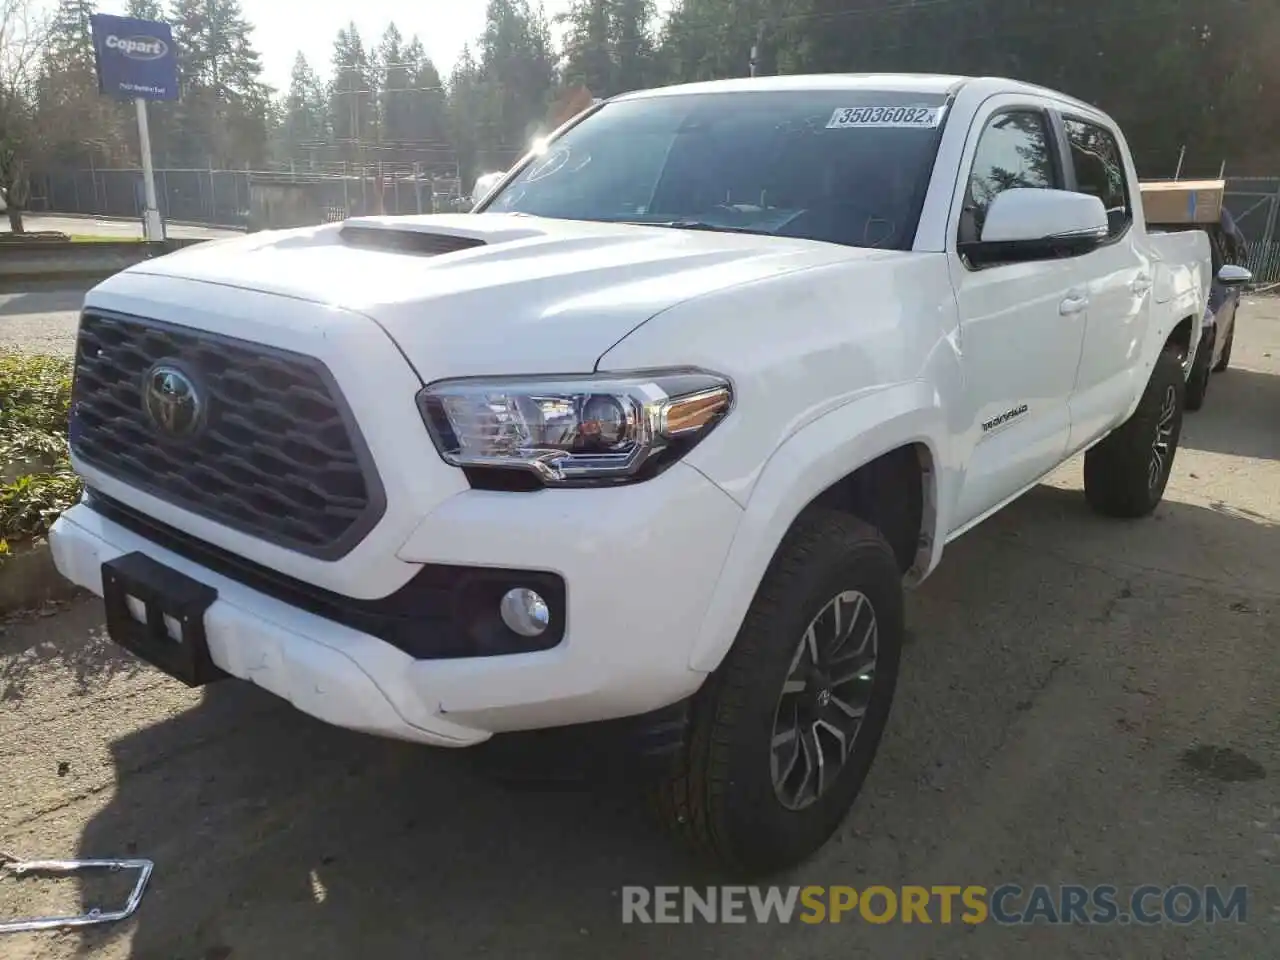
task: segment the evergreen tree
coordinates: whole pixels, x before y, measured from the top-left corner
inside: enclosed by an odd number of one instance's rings
[[[655,51],[652,31],[655,9],[652,0],[614,0],[609,18],[610,38],[616,52],[613,94],[643,88],[652,84]]]
[[[281,120],[280,139],[285,159],[315,159],[317,150],[326,139],[328,120],[325,90],[317,74],[300,51],[295,58],[289,89],[281,106]]]
[[[270,90],[261,80],[261,58],[251,43],[251,27],[243,15],[238,0],[174,0],[170,17],[178,47],[179,75],[183,101],[177,111],[174,150],[185,162],[235,166],[261,161],[265,156],[270,114]]]
[[[334,45],[333,76],[330,94],[330,127],[345,159],[354,160],[362,158],[361,146],[372,139],[376,121],[376,87],[374,71],[356,25],[352,22],[347,27],[340,29]]]
[[[525,152],[536,134],[545,129],[547,112],[551,104],[556,71],[549,26],[539,7],[536,12],[526,0],[488,0],[485,31],[480,41],[480,82],[483,93],[475,120],[479,124],[483,158],[496,169],[504,169]]]
[[[60,0],[51,17],[49,34],[37,81],[36,108],[42,135],[48,150],[47,162],[58,164],[81,164],[91,159],[97,163],[123,161],[127,154],[122,113],[111,100],[100,95],[97,81],[90,19],[95,11],[92,0]]]
[[[649,85],[654,76],[655,43],[652,34],[654,11],[652,0],[577,0],[563,19],[569,26],[566,49],[565,81],[571,84],[582,84],[598,96],[608,96]]]
[[[481,69],[469,47],[464,47],[452,71],[448,88],[448,129],[451,142],[456,152],[458,171],[465,193],[477,177],[493,168],[484,165],[489,161],[482,155],[489,133],[481,128],[490,112],[486,103],[486,90]]]
[[[401,33],[393,22],[386,29],[375,53],[375,66],[379,78],[380,102],[377,116],[379,124],[378,138],[385,141],[405,141],[411,139],[410,122],[414,91],[411,64],[407,61]]]
[[[126,16],[142,20],[157,21],[163,21],[164,17],[159,0],[129,0],[126,6]]]
[[[409,97],[406,123],[407,139],[413,142],[415,150],[409,152],[408,159],[420,163],[426,172],[442,175],[453,176],[456,172],[456,161],[450,139],[446,94],[440,74],[433,62],[427,57],[419,39],[414,35],[404,49],[403,58],[407,66],[412,93]]]
[[[91,26],[91,17],[96,12],[93,0],[59,0],[51,19],[47,52],[49,62],[61,69],[92,67],[94,60]]]
[[[568,13],[562,16],[562,21],[569,23],[564,78],[568,83],[584,85],[597,96],[609,96],[613,93],[615,71],[609,25],[611,0],[577,0]]]
[[[411,42],[405,58],[414,64],[412,82],[415,92],[413,114],[414,139],[440,144],[447,143],[448,137],[446,126],[446,94],[442,78],[435,64],[425,55],[421,44],[415,35]]]

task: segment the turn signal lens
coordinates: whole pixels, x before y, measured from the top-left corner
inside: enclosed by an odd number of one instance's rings
[[[677,437],[706,428],[722,417],[729,407],[731,398],[728,387],[717,387],[703,393],[674,399],[668,402],[664,415],[664,433],[669,437]]]

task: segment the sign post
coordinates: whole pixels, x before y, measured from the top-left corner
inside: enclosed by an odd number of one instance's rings
[[[100,93],[117,98],[134,100],[138,124],[140,154],[143,176],[145,209],[143,213],[144,235],[149,240],[164,239],[164,228],[156,196],[147,109],[147,100],[178,100],[177,56],[170,26],[166,23],[100,14],[91,16],[91,23]]]
[[[158,205],[153,166],[146,100],[140,96],[134,99],[139,133],[141,162],[143,171],[145,204],[144,217],[144,234],[147,240],[164,239],[165,232]]]

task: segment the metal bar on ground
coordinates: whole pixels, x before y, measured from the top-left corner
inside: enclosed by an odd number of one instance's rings
[[[94,907],[80,915],[49,916],[0,921],[0,934],[77,928],[121,921],[133,915],[139,907],[154,868],[154,861],[143,859],[30,860],[26,861],[0,851],[0,871],[8,872],[19,879],[31,876],[63,876],[91,871],[137,871],[138,878],[123,907],[116,910],[105,910]]]

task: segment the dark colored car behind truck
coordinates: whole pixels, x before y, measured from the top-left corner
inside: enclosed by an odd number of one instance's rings
[[[1212,282],[1201,337],[1201,342],[1188,377],[1186,408],[1195,411],[1203,406],[1212,373],[1225,371],[1230,363],[1237,310],[1242,290],[1252,277],[1242,269],[1248,254],[1246,239],[1224,206],[1221,221],[1200,227],[1208,234],[1212,256]],[[1186,229],[1185,225],[1154,225],[1151,229],[1174,231]],[[1242,267],[1233,276],[1230,270],[1224,280],[1223,268],[1227,266]]]

